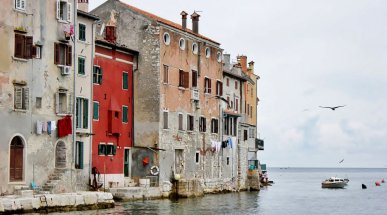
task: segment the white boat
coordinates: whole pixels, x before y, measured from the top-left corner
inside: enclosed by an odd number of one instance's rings
[[[344,188],[344,186],[346,186],[349,181],[350,180],[336,177],[332,177],[328,179],[326,179],[326,180],[322,182],[322,188]]]

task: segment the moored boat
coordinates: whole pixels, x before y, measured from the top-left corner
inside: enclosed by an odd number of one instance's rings
[[[344,188],[344,186],[346,186],[349,180],[347,178],[346,180],[341,178],[334,177],[330,177],[332,178],[327,179],[322,182],[322,188]]]

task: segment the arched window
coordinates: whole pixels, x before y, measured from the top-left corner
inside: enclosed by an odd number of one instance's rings
[[[24,146],[22,138],[18,136],[16,136],[12,139],[10,147],[10,181],[22,181],[23,179],[23,172],[24,150]]]

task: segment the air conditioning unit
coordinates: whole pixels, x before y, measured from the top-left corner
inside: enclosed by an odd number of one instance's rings
[[[69,75],[71,71],[71,67],[69,66],[61,66],[60,69],[62,75]]]
[[[198,89],[194,89],[190,92],[192,92],[191,99],[195,101],[199,101],[199,93]]]

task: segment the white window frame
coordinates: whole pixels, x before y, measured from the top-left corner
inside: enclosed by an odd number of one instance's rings
[[[221,52],[218,51],[217,54],[217,61],[220,62],[222,61],[222,56]]]
[[[179,46],[181,50],[185,50],[186,44],[186,40],[184,38],[180,38],[179,42]]]
[[[205,52],[205,54],[206,58],[210,58],[211,54],[211,50],[210,47],[206,47]]]
[[[163,40],[165,45],[170,45],[171,39],[170,34],[167,32],[166,31],[163,35]]]
[[[14,0],[14,7],[16,10],[25,11],[26,9],[26,0]]]
[[[192,46],[192,53],[196,55],[197,55],[199,50],[198,51],[199,48],[197,43],[193,43]]]
[[[186,128],[187,132],[191,132],[194,131],[195,125],[194,121],[195,122],[194,116],[191,114],[187,114],[187,130]],[[189,129],[189,124],[190,120],[189,122],[189,117],[192,117],[192,123],[193,121],[192,125],[192,129]]]
[[[69,0],[57,0],[56,9],[56,18],[61,22],[71,22],[72,16],[72,4],[67,1]],[[62,18],[61,15],[61,7],[62,3],[64,5],[63,11]]]
[[[72,106],[72,97],[71,93],[70,93],[65,89],[60,89],[56,92],[55,97],[55,111],[57,115],[61,116],[69,114],[71,114]],[[61,105],[60,94],[64,94],[66,98],[65,97],[66,103],[66,108],[65,110],[62,103]]]
[[[81,99],[81,105],[80,103],[81,109],[80,107],[80,111],[79,115],[76,111],[75,115],[79,117],[78,118],[76,118],[77,123],[79,119],[80,126],[79,124],[80,127],[76,127],[76,129],[89,129],[90,125],[89,120],[90,122],[90,109],[90,101],[89,99],[84,97],[79,97],[78,95],[77,100],[80,99]],[[83,128],[84,120],[83,122],[84,108],[84,102],[87,101],[88,103],[87,108],[88,106],[87,115],[87,124],[86,128]],[[76,106],[78,105],[77,103]]]

